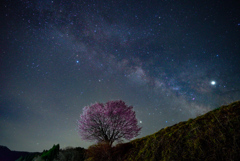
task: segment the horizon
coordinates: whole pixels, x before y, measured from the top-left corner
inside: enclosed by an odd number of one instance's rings
[[[2,145],[0,145],[0,147],[3,147],[9,149],[10,151],[17,152],[31,152],[29,153],[36,152],[40,152],[40,153],[44,151],[44,150],[48,150],[52,148],[52,147],[47,148],[49,149],[43,149],[43,151],[19,151],[11,149],[9,147]],[[74,147],[71,146],[61,147],[60,143],[59,145],[61,150],[67,149],[70,148],[80,148],[78,147],[86,149],[88,149],[80,146]],[[205,114],[199,115],[194,118],[190,118],[188,120],[182,121],[179,122],[170,126],[166,126],[168,127],[171,127],[176,125],[182,122],[188,122],[189,120],[190,119],[196,119],[196,118],[206,114],[205,112]],[[140,137],[136,137],[132,139],[127,141],[126,140],[122,143],[126,143],[132,141],[133,141],[139,138]],[[162,127],[164,128],[160,129],[157,131],[155,133],[160,131],[163,129],[167,128],[166,127]],[[207,113],[213,111],[216,109],[220,108],[218,107],[212,110],[207,112]],[[142,137],[147,137],[153,134],[155,134],[153,133],[152,134],[148,134],[148,135]],[[236,101],[230,103],[230,104],[238,101],[239,102],[240,102],[240,100],[238,100]],[[115,143],[113,144],[114,146],[118,144],[118,143],[113,142]],[[225,106],[228,106],[229,104],[227,105],[223,105],[219,107]],[[58,143],[57,144],[53,144],[53,145],[57,145]]]

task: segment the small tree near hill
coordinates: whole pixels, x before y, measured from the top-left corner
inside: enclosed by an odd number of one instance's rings
[[[78,121],[78,127],[79,133],[82,139],[92,141],[96,141],[99,143],[104,143],[109,144],[111,147],[114,141],[121,141],[122,138],[129,140],[138,135],[141,129],[138,125],[138,121],[137,121],[135,113],[132,106],[127,106],[124,101],[120,100],[115,101],[110,101],[104,104],[100,103],[96,103],[91,105],[92,106],[87,106],[83,108],[83,113],[80,115],[80,119]]]
[[[60,149],[60,145],[58,143],[57,145],[53,145],[53,146],[50,150],[46,151],[43,152],[41,156],[42,159],[46,161],[51,161],[55,158],[56,158],[58,154]]]

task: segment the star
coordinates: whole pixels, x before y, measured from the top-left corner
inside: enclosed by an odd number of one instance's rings
[[[211,81],[211,85],[216,85],[216,82],[215,81]]]
[[[83,108],[96,102],[104,103],[108,101],[121,99],[135,110],[138,123],[143,126],[140,138],[151,134],[157,130],[191,118],[227,103],[232,102],[240,98],[239,66],[240,56],[238,51],[240,22],[237,14],[211,14],[223,9],[227,13],[238,13],[237,3],[220,2],[216,0],[205,3],[195,3],[187,2],[179,6],[179,2],[158,1],[153,4],[142,1],[142,3],[133,3],[126,0],[116,3],[107,0],[94,4],[90,1],[71,0],[71,4],[66,0],[35,1],[30,3],[21,0],[17,3],[2,2],[5,7],[3,11],[4,20],[2,24],[4,31],[2,35],[3,44],[0,49],[5,55],[1,57],[0,72],[5,77],[0,77],[1,86],[0,97],[0,120],[1,138],[10,138],[1,140],[1,145],[12,146],[13,150],[30,151],[41,151],[57,142],[61,142],[61,146],[88,147],[93,144],[82,139],[77,135],[75,122],[79,117]],[[61,132],[61,141],[56,137]],[[213,15],[205,19],[204,15]],[[37,139],[34,134],[40,134]],[[25,136],[30,136],[26,141]],[[174,14],[179,12],[181,16]],[[194,14],[194,18],[188,16]]]

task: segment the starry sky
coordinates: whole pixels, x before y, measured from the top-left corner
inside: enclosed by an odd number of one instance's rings
[[[53,144],[59,143],[62,148],[69,146],[86,148],[93,143],[81,140],[77,132],[77,122],[84,106],[97,102],[105,103],[110,100],[122,99],[126,104],[134,107],[139,124],[143,127],[141,133],[138,137],[149,135],[167,126],[196,117],[222,105],[227,104],[240,99],[240,6],[236,1],[216,0],[121,0],[4,0],[1,6],[1,35],[0,58],[0,145],[8,146],[11,150],[32,151],[40,151],[51,148]]]

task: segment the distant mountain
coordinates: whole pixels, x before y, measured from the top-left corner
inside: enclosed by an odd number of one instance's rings
[[[12,151],[8,148],[5,146],[1,146],[0,144],[0,161],[31,161],[35,160],[42,161],[46,160],[53,161],[84,161],[85,157],[85,149],[80,147],[74,148],[70,147],[63,149],[65,150],[59,149],[59,144],[55,145],[53,145],[53,147],[48,150],[44,150],[42,153],[36,152],[26,152]]]
[[[1,146],[0,144],[0,161],[14,161],[18,159],[19,157],[24,156],[31,154],[33,153],[26,152],[12,151],[8,148],[5,146]]]
[[[84,161],[85,157],[85,149],[80,147],[75,148],[69,147],[64,149],[60,149],[60,145],[58,143],[57,145],[53,145],[53,146],[51,149],[47,150],[45,150],[41,153],[35,154],[37,153],[29,154],[16,160],[17,161]]]

